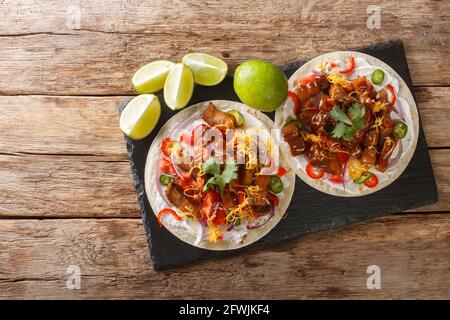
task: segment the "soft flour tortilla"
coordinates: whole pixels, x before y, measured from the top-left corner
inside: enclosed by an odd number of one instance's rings
[[[364,59],[371,65],[383,69],[399,82],[399,86],[397,96],[403,98],[409,106],[410,121],[407,121],[408,129],[412,134],[407,150],[403,150],[400,160],[391,169],[387,179],[380,180],[378,185],[373,188],[365,188],[358,193],[353,193],[337,188],[336,185],[327,180],[315,179],[310,178],[302,168],[300,168],[299,156],[294,157],[291,153],[288,145],[281,136],[280,150],[286,160],[299,177],[309,185],[318,190],[336,196],[353,197],[366,195],[377,191],[387,186],[397,179],[405,169],[413,156],[417,144],[419,129],[419,117],[416,104],[412,95],[408,87],[401,77],[388,65],[380,60],[366,54],[350,51],[338,51],[321,55],[311,60],[298,69],[289,79],[289,89],[292,89],[296,80],[302,76],[310,74],[316,65],[325,61],[348,61],[349,57],[360,58]],[[277,109],[275,117],[275,124],[279,129],[286,122],[284,109],[291,107],[292,101],[288,98],[283,106]],[[382,176],[384,173],[374,170],[378,177]]]
[[[278,223],[285,213],[289,205],[294,190],[295,182],[295,173],[290,169],[284,177],[288,182],[283,191],[279,196],[280,200],[279,206],[275,208],[274,217],[262,227],[256,229],[250,230],[241,243],[237,243],[223,240],[216,243],[209,243],[205,240],[196,245],[196,240],[198,233],[200,223],[196,222],[198,226],[190,228],[185,228],[186,219],[177,224],[163,223],[170,232],[183,241],[192,245],[206,249],[215,250],[231,250],[246,246],[258,240],[264,236]],[[157,189],[157,184],[160,182],[157,176],[157,169],[161,153],[160,148],[162,140],[170,135],[173,127],[197,113],[200,118],[202,108],[210,101],[196,104],[181,111],[175,115],[163,126],[153,142],[148,153],[145,171],[145,185],[146,193],[155,216],[162,209],[166,207],[171,208],[178,212],[178,210],[169,203],[164,202]],[[274,123],[269,117],[260,112],[250,108],[243,104],[236,102],[221,100],[212,101],[217,108],[223,111],[227,111],[231,109],[238,109],[243,115],[248,114],[253,116],[263,123],[268,130],[274,128]],[[280,154],[280,161],[282,166],[288,166],[283,161]],[[275,146],[280,141],[274,141]]]

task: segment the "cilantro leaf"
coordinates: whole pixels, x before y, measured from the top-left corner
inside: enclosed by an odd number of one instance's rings
[[[355,127],[349,127],[349,128],[345,134],[344,133],[343,139],[347,141],[350,141],[354,139],[355,135],[355,134],[357,130]]]
[[[352,123],[348,117],[340,108],[336,106],[330,111],[330,115],[335,118],[335,119],[348,125],[352,125]]]
[[[216,185],[217,183],[217,178],[214,176],[212,177],[207,181],[202,190],[202,192],[207,192],[211,186]]]
[[[353,127],[358,130],[358,129],[362,129],[366,124],[366,121],[363,119],[359,119],[353,122]]]
[[[330,115],[338,121],[335,127],[332,132],[332,136],[335,138],[341,138],[347,141],[354,140],[357,130],[362,129],[366,124],[364,117],[366,112],[365,108],[359,103],[354,103],[348,110],[350,118],[338,107],[334,107],[330,112]]]
[[[342,122],[338,122],[332,132],[332,136],[335,138],[341,138],[347,133],[348,129],[350,129],[347,125]]]
[[[365,109],[362,105],[358,103],[354,103],[348,110],[348,112],[350,116],[350,118],[353,123],[363,118],[365,114],[366,110]]]
[[[224,178],[224,179],[228,180],[227,183],[234,179],[237,179],[237,165],[233,162],[229,163],[227,163],[224,165],[224,169],[222,173],[222,175]]]
[[[210,157],[212,158],[207,159],[202,165],[201,171],[212,175],[215,175],[220,173],[220,163],[218,159],[214,157]]]
[[[208,191],[211,186],[217,185],[222,193],[224,189],[226,184],[237,178],[237,165],[233,162],[225,164],[222,172],[220,172],[220,164],[218,158],[210,158],[202,164],[202,171],[209,174],[214,175],[205,184],[202,191],[204,192]]]
[[[222,193],[225,186],[225,184],[230,182],[238,177],[237,174],[237,167],[235,163],[229,163],[225,164],[224,169],[221,175],[217,180],[217,183]]]

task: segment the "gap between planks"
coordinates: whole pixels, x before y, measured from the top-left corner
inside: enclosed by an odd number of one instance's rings
[[[119,98],[123,97],[124,99],[136,97],[138,93],[119,92],[117,93],[105,93],[91,94],[87,93],[83,94],[63,93],[41,92],[34,92],[29,93],[13,92],[3,93],[0,89],[0,96],[11,97],[33,97],[31,96],[40,97],[53,97],[76,98]],[[450,88],[450,84],[440,84],[438,85],[419,85],[413,86],[415,91],[424,88],[424,89],[443,88]],[[232,76],[229,73],[228,76]]]

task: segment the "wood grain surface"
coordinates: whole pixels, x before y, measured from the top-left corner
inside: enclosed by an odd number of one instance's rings
[[[281,299],[324,298],[399,298],[450,299],[450,131],[450,27],[450,2],[436,0],[384,1],[378,4],[381,11],[381,29],[372,30],[367,27],[368,4],[355,0],[319,1],[259,1],[251,0],[211,1],[128,1],[50,1],[0,0],[0,98],[2,103],[0,117],[0,298],[267,298]],[[403,39],[438,186],[439,201],[433,205],[367,222],[306,236],[261,250],[255,250],[229,258],[204,262],[159,273],[154,272],[151,267],[122,134],[118,128],[117,102],[132,95],[129,79],[138,67],[154,59],[179,60],[185,53],[195,51],[206,52],[224,58],[232,70],[242,61],[252,57],[264,58],[279,64],[315,56],[325,52],[359,47],[398,38]],[[380,265],[382,272],[382,290],[366,289],[366,267],[372,264]],[[69,290],[66,286],[68,265],[77,265],[82,270],[81,290]]]
[[[205,262],[157,273],[151,270],[141,220],[134,219],[78,220],[43,220],[4,221],[0,229],[0,297],[20,298],[24,296],[38,296],[42,298],[153,298],[258,299],[342,298],[439,298],[447,295],[450,285],[448,267],[450,216],[436,215],[410,215],[386,217],[372,221],[309,235],[301,238],[237,256]],[[382,290],[370,290],[366,288],[367,267],[373,263],[381,267]],[[81,290],[67,290],[66,283],[69,276],[66,272],[69,265],[77,265],[81,272]],[[8,262],[12,260],[16,262],[13,266]]]
[[[180,60],[185,52],[200,51],[226,57],[232,68],[249,57],[261,57],[280,64],[317,55],[326,52],[364,46],[398,38],[405,42],[408,60],[414,85],[450,85],[450,69],[446,67],[450,54],[449,31],[450,5],[448,1],[419,0],[411,1],[384,1],[381,5],[381,30],[370,30],[366,25],[368,4],[357,0],[320,1],[245,1],[237,0],[222,2],[198,1],[151,1],[145,5],[140,1],[117,1],[113,4],[105,0],[80,5],[79,26],[72,24],[71,1],[42,1],[38,4],[11,0],[2,4],[2,15],[0,58],[2,65],[0,72],[0,89],[5,94],[64,94],[75,95],[118,94],[131,93],[129,78],[138,67],[154,59]]]

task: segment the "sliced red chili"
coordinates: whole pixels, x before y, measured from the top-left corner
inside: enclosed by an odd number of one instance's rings
[[[171,150],[172,149],[175,142],[170,140],[170,138],[166,137],[162,142],[161,146],[161,150],[165,156],[166,155],[168,157],[170,156]]]
[[[311,74],[306,76],[305,76],[298,79],[297,82],[300,85],[307,85],[315,81],[316,76],[315,74]]]
[[[347,162],[349,158],[348,154],[343,152],[340,152],[336,153],[336,154],[341,164],[345,165]]]
[[[274,194],[270,192],[268,193],[269,199],[276,208],[279,204],[279,198]]]
[[[226,213],[224,209],[225,208],[219,207],[215,212],[215,217],[213,221],[214,225],[222,225],[226,223]]]
[[[306,171],[308,175],[309,176],[314,179],[319,179],[323,177],[325,172],[323,169],[312,166],[309,162],[306,167]]]
[[[339,175],[334,174],[329,177],[329,181],[333,183],[340,184],[344,182],[344,180],[343,176],[339,174]]]
[[[170,173],[176,175],[176,172],[173,167],[171,162],[167,159],[166,158],[162,158],[161,160],[160,158],[160,168],[162,172],[166,173]]]
[[[299,100],[297,95],[294,92],[288,91],[288,96],[293,100],[294,104],[294,113],[298,114],[301,110],[301,104]]]
[[[238,203],[240,204],[244,202],[246,196],[244,192],[238,192],[237,196],[238,198]]]
[[[396,97],[394,89],[392,85],[391,84],[387,84],[389,85],[386,85],[386,88],[390,93],[391,96],[390,103],[393,107],[396,101]]]
[[[181,221],[182,219],[182,217],[178,216],[175,211],[169,208],[164,208],[166,209],[163,209],[158,213],[157,218],[159,226],[162,227],[162,223],[161,220],[164,215],[169,214],[173,216],[177,221]]]
[[[355,61],[353,56],[352,55],[349,59],[349,61],[346,68],[342,70],[340,70],[340,73],[345,74],[350,74],[348,73],[354,72],[353,71],[355,67]]]
[[[285,175],[288,171],[288,169],[283,167],[280,167],[278,170],[278,171],[276,175],[279,177],[281,177]]]
[[[373,173],[372,173],[369,179],[364,182],[365,185],[370,188],[373,188],[378,185],[379,180],[378,180],[377,176]]]

